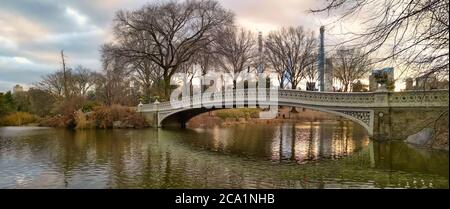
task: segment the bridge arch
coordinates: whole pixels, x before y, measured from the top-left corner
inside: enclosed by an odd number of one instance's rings
[[[361,109],[359,110],[334,109],[323,107],[319,107],[308,105],[299,104],[295,104],[288,102],[279,102],[279,106],[302,108],[313,110],[321,112],[328,113],[333,115],[340,116],[353,122],[361,126],[368,132],[369,136],[373,136],[373,111]],[[194,117],[200,114],[216,110],[225,109],[231,109],[229,108],[181,108],[176,110],[168,112],[163,112],[159,113],[158,118],[158,126],[161,127],[173,126],[184,127],[187,122]],[[359,116],[365,116],[363,117],[357,117]]]
[[[313,92],[293,90],[278,89],[278,99],[276,103],[268,101],[255,101],[251,99],[261,90],[253,89],[246,89],[244,90],[236,90],[229,92],[215,92],[221,94],[223,101],[227,101],[235,95],[245,99],[244,103],[252,102],[261,105],[275,105],[293,107],[300,107],[334,114],[350,120],[364,127],[373,138],[381,140],[390,139],[405,139],[409,136],[416,133],[424,128],[424,124],[430,124],[429,121],[438,117],[444,112],[448,110],[448,90],[415,91],[395,92],[375,92],[353,93],[323,92]],[[201,95],[193,95],[188,102],[180,101],[184,104],[188,104],[180,108],[173,107],[170,102],[150,104],[142,104],[137,107],[137,111],[142,113],[151,126],[158,127],[164,126],[172,124],[181,125],[185,124],[191,118],[201,113],[210,111],[216,109],[211,109],[201,108],[199,101],[203,101]],[[217,107],[222,107],[223,102],[216,104],[208,101],[207,104]],[[270,94],[266,94],[268,99]],[[238,104],[242,104],[241,99]]]

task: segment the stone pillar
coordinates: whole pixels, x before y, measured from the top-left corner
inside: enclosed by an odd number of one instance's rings
[[[377,107],[380,107],[374,109],[374,115],[373,134],[373,138],[376,140],[385,140],[391,138],[391,123],[390,116],[391,118],[389,103],[389,93],[386,91],[380,91],[374,93],[374,101]]]
[[[147,122],[151,127],[153,127],[157,128],[158,126],[158,112],[142,112],[142,114]]]
[[[374,114],[373,135],[373,139],[376,140],[386,140],[391,139],[391,115],[390,108],[378,108],[374,109]]]

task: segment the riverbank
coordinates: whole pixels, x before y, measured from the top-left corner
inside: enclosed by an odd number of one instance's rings
[[[433,121],[424,128],[415,134],[409,136],[405,141],[405,142],[421,147],[439,150],[444,150],[448,152],[449,150],[449,116],[448,112],[444,112],[440,117]]]
[[[0,118],[0,126],[35,126],[74,129],[100,129],[123,128],[145,128],[149,126],[144,117],[137,113],[133,107],[128,107],[117,105],[110,106],[97,106],[88,111],[84,111],[81,109],[74,111],[45,117],[41,117],[25,112],[13,112],[1,117]]]

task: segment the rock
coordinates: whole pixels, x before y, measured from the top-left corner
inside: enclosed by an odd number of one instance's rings
[[[422,146],[428,146],[432,144],[433,144],[434,130],[431,128],[424,128],[419,132],[415,134],[408,136],[408,137],[405,141],[408,143],[414,144]]]
[[[113,121],[113,128],[123,128],[123,123],[120,121]]]

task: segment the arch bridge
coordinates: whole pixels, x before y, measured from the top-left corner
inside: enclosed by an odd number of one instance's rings
[[[300,107],[325,112],[344,117],[360,125],[365,128],[370,136],[376,139],[404,139],[408,136],[415,133],[428,126],[445,111],[448,111],[448,90],[415,91],[395,92],[370,92],[356,93],[322,92],[278,89],[278,101],[271,101],[269,91],[265,92],[267,100],[258,101],[258,89],[239,89],[234,91],[216,92],[213,94],[223,99],[218,102],[203,99],[201,94],[192,96],[178,102],[183,104],[177,107],[173,107],[170,102],[139,105],[137,110],[142,113],[150,124],[155,127],[177,126],[184,127],[187,121],[196,115],[213,110],[227,108],[236,108],[237,104],[243,105],[255,104],[259,106],[275,105],[293,107]],[[214,105],[214,108],[206,108],[204,107]]]

